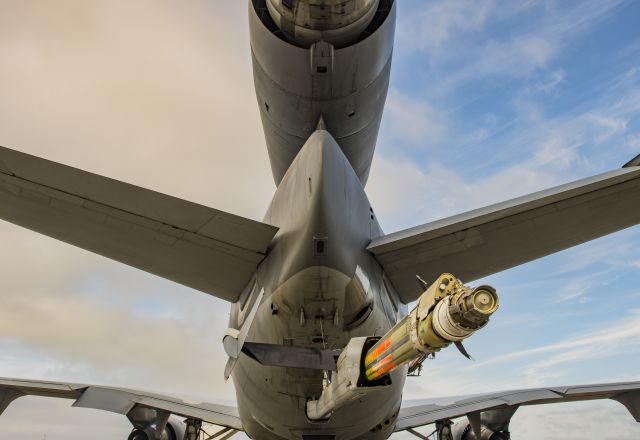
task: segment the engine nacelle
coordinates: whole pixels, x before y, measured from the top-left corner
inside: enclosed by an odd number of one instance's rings
[[[452,432],[452,440],[477,440],[472,428],[468,421],[465,419],[454,424],[451,430]],[[495,432],[483,424],[481,427],[481,436],[479,440],[510,440],[510,433],[502,431]]]
[[[326,41],[337,47],[344,47],[357,41],[372,21],[378,7],[379,0],[266,0],[267,8],[273,20],[282,32],[293,42],[303,47],[308,47],[319,41]]]
[[[175,416],[170,416],[162,432],[158,432],[157,426],[154,421],[146,423],[142,422],[134,423],[134,426],[136,426],[129,436],[127,440],[182,440],[185,438],[186,424],[179,418]]]
[[[395,26],[395,0],[252,0],[250,6],[250,31],[255,87],[274,179],[278,186],[302,147],[316,129],[324,127],[338,143],[362,183],[366,183],[371,164],[389,83]]]

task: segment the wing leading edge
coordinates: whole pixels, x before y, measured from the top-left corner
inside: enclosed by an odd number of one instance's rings
[[[640,169],[637,158],[621,169],[560,186],[388,235],[373,240],[368,247],[382,266],[405,304],[414,300],[422,293],[414,276],[419,275],[426,280],[434,280],[440,273],[451,272],[467,282],[507,269],[640,223]]]
[[[0,219],[5,220],[129,265],[232,302],[236,301],[258,265],[264,257],[277,228],[272,226],[67,166],[5,148],[0,146]]]
[[[398,416],[395,431],[401,431],[463,416],[476,415],[493,411],[495,416],[496,412],[503,411],[506,417],[503,423],[507,423],[517,408],[521,406],[580,401],[590,400],[607,399],[615,400],[624,405],[635,419],[640,423],[640,382],[629,382],[625,383],[601,384],[578,386],[556,387],[508,391],[473,396],[446,398],[404,402]]]

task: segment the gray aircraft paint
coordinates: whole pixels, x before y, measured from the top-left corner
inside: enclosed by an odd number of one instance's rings
[[[278,187],[263,221],[280,228],[271,245],[267,257],[258,268],[256,279],[249,283],[240,301],[232,307],[230,326],[239,328],[254,296],[264,288],[263,301],[253,322],[247,341],[342,349],[352,337],[380,335],[389,330],[406,309],[388,284],[384,284],[382,269],[365,247],[374,239],[383,235],[363,187],[367,180],[388,87],[395,22],[395,3],[380,1],[377,17],[370,27],[375,32],[355,44],[339,49],[321,41],[307,48],[297,46],[278,36],[263,0],[253,0],[249,7],[251,42],[256,92],[274,177]],[[322,371],[263,366],[245,356],[240,356],[232,375],[237,392],[238,408],[247,434],[253,438],[266,439],[299,438],[304,435],[329,435],[339,439],[384,439],[393,433],[393,421],[399,410],[406,369],[392,375],[393,386],[339,409],[324,423],[311,423],[306,416],[305,403],[322,393]],[[368,279],[372,304],[348,304],[347,287],[357,269]],[[345,320],[368,308],[372,310],[363,322],[351,329]]]
[[[252,0],[249,10],[251,48],[256,92],[274,179],[279,183],[300,149],[315,129],[321,116],[328,130],[336,140],[362,182],[366,182],[370,169],[388,87],[394,38],[396,10],[393,0],[381,0],[376,15],[365,38],[352,45],[338,49],[326,43],[320,42],[309,48],[299,47],[279,37],[277,28],[270,17],[263,0]]]
[[[263,224],[0,147],[0,218],[236,303],[231,308],[230,325],[238,336],[235,353],[243,341],[340,350],[356,337],[382,335],[407,313],[407,305],[422,289],[414,282],[417,271],[427,279],[433,270],[453,270],[466,279],[497,272],[640,222],[640,171],[636,157],[626,168],[387,236],[383,235],[364,189],[371,164],[389,81],[395,21],[394,0],[380,0],[372,22],[357,41],[334,47],[327,43],[290,42],[271,20],[263,0],[248,3],[255,86],[274,178],[278,186]],[[192,403],[138,391],[88,385],[0,379],[0,413],[13,400],[26,394],[75,399],[75,406],[115,411],[127,416],[138,430],[162,430],[170,414],[213,422],[258,439],[385,439],[393,432],[466,415],[469,422],[459,421],[454,430],[487,428],[508,429],[508,420],[519,405],[606,398],[620,401],[639,421],[640,383],[630,383],[505,392],[438,402],[433,400],[399,408],[407,367],[392,371],[389,384],[335,409],[328,420],[312,422],[307,418],[307,402],[321,397],[324,375],[320,370],[263,366],[247,356],[239,355],[232,371],[238,399],[238,409],[222,405]],[[489,262],[481,257],[488,249],[495,258]],[[542,234],[549,239],[543,243],[529,238]]]
[[[252,324],[247,341],[333,348],[343,348],[352,337],[384,334],[407,309],[383,280],[383,273],[379,265],[365,249],[367,244],[382,233],[359,179],[333,137],[326,130],[318,130],[312,134],[285,175],[275,194],[264,221],[280,227],[267,257],[259,267],[255,283],[251,282],[241,300],[233,306],[230,325],[237,328],[243,324],[243,315],[251,306],[251,297],[265,288],[264,299]],[[261,439],[300,438],[301,434],[335,435],[339,439],[366,438],[379,439],[388,437],[392,431],[392,423],[386,429],[370,432],[378,425],[398,413],[406,370],[402,370],[392,376],[393,385],[385,390],[336,411],[326,423],[311,423],[306,419],[305,406],[307,400],[319,397],[322,390],[322,371],[263,366],[245,356],[241,356],[232,376],[237,390],[238,405],[244,428],[251,437]],[[365,321],[351,330],[346,329],[345,315],[353,315],[345,306],[347,287],[358,266],[368,279],[373,308]],[[326,240],[325,252],[318,254],[314,246],[318,239]]]

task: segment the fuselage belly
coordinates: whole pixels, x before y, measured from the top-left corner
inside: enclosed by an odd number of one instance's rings
[[[231,326],[240,327],[254,298],[264,288],[264,296],[248,336],[249,341],[326,348],[343,348],[352,337],[384,335],[406,311],[387,282],[379,265],[365,249],[367,243],[382,233],[360,181],[336,142],[327,131],[319,130],[310,137],[278,187],[264,221],[281,226],[267,257],[239,303],[232,307]],[[392,376],[393,385],[369,397],[352,403],[335,411],[327,421],[313,423],[306,418],[305,405],[307,401],[318,397],[322,391],[323,376],[322,371],[264,366],[245,356],[241,356],[233,374],[240,412],[246,431],[254,439],[299,439],[306,435],[333,435],[337,439],[379,439],[388,437],[398,410],[406,371],[401,370]],[[355,300],[348,296],[348,286],[356,276],[361,277],[360,284],[368,284],[367,296]]]

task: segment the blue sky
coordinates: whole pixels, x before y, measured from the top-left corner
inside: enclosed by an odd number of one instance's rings
[[[373,168],[367,190],[385,230],[390,232],[616,168],[640,153],[640,1],[500,2],[400,0],[391,86]],[[57,2],[29,0],[0,3],[0,144],[260,220],[274,190],[253,92],[245,1],[200,1],[184,5],[169,1],[92,3],[75,0]],[[221,380],[225,360],[219,340],[226,326],[226,303],[1,222],[0,241],[12,252],[0,254],[0,375],[119,385],[199,397],[233,400],[233,388]],[[470,340],[467,347],[477,360],[469,362],[452,349],[427,364],[422,377],[407,382],[407,398],[484,392],[499,389],[639,379],[640,356],[640,229],[636,227],[487,278],[501,293],[501,308],[489,326]],[[516,438],[541,440],[596,438],[636,439],[640,428],[618,403],[600,402],[521,409],[512,420]],[[0,420],[2,432],[26,439],[81,439],[93,426],[98,440],[117,438],[127,432],[127,423],[118,416],[68,407],[68,402],[24,398],[14,403]]]
[[[438,218],[620,167],[640,152],[640,33],[636,24],[640,14],[639,2],[427,2],[407,0],[399,3],[399,19],[392,83],[370,186],[371,196],[381,219],[386,229],[395,230]],[[469,341],[468,348],[477,360],[468,363],[452,350],[429,362],[421,379],[410,379],[406,394],[416,398],[428,394],[479,392],[487,390],[637,379],[640,362],[640,292],[637,281],[640,274],[640,231],[633,228],[487,278],[501,293],[501,309],[488,327]],[[520,438],[580,438],[589,426],[590,438],[599,438],[597,423],[587,423],[576,434],[568,433],[562,428],[587,418],[589,412],[622,420],[615,438],[635,438],[640,431],[617,404],[591,403],[521,410],[513,420],[513,433]],[[392,192],[405,194],[397,203],[385,204]],[[453,380],[441,373],[457,371]]]

